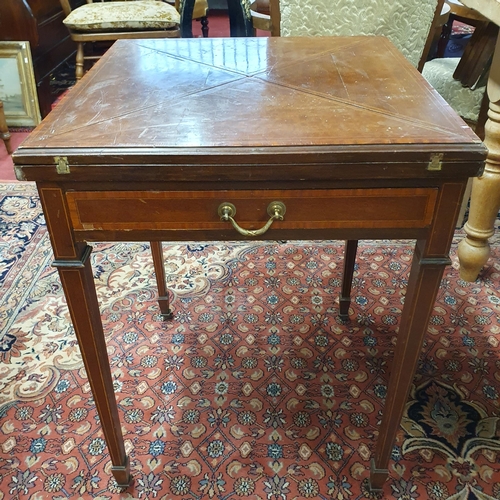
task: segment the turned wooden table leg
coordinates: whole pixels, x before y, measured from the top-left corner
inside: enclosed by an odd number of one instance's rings
[[[11,136],[8,128],[4,112],[3,102],[0,99],[0,137],[5,144],[6,149],[8,154],[12,154],[11,140]]]
[[[347,240],[345,245],[344,260],[343,276],[341,292],[339,299],[339,315],[342,320],[346,320],[349,319],[349,309],[351,301],[351,291],[358,244],[358,240]]]
[[[156,279],[158,291],[158,302],[163,320],[168,320],[173,318],[173,314],[170,308],[168,292],[164,265],[164,261],[161,242],[151,241],[150,243]]]
[[[394,357],[383,414],[382,421],[377,439],[375,454],[371,464],[370,486],[373,491],[381,490],[388,476],[388,466],[396,436],[408,398],[416,369],[423,342],[428,329],[430,317],[445,266],[451,262],[446,258],[425,258],[423,251],[425,241],[418,241],[416,247],[411,270]]]
[[[483,175],[473,179],[469,217],[464,227],[467,237],[458,245],[458,255],[460,263],[460,277],[466,281],[475,281],[481,269],[488,259],[490,252],[488,240],[494,233],[494,223],[500,207],[500,39],[496,47],[487,87],[488,95],[490,102],[487,121],[485,125],[485,138],[484,142],[489,151]]]

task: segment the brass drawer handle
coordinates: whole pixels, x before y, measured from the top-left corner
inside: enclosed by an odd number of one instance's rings
[[[239,226],[237,222],[233,218],[236,213],[236,208],[232,203],[226,202],[219,205],[218,210],[218,214],[222,221],[230,221],[234,228],[243,236],[259,236],[265,233],[271,226],[274,220],[283,220],[286,209],[285,204],[279,201],[274,201],[269,204],[267,208],[267,212],[270,218],[266,224],[261,228],[257,230],[247,230]]]

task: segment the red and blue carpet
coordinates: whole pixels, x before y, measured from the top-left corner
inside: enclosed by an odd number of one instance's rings
[[[134,480],[128,491],[119,490],[111,476],[108,455],[56,270],[51,268],[51,251],[37,194],[31,183],[3,184],[0,202],[0,315],[0,499],[258,499],[287,500],[309,498],[335,500],[371,498],[452,500],[500,498],[500,394],[500,284],[499,240],[494,241],[492,259],[476,284],[459,280],[456,255],[442,282],[417,374],[390,463],[390,476],[382,495],[368,493],[366,480],[384,402],[412,253],[412,242],[361,244],[354,286],[351,321],[344,323],[337,318],[343,251],[343,242],[305,242],[199,243],[164,246],[175,319],[168,323],[159,321],[152,261],[147,243],[95,244],[92,258],[117,398]]]

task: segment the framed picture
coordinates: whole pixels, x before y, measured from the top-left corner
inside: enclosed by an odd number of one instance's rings
[[[11,41],[13,42],[0,41],[0,98],[3,102],[7,125],[12,126],[36,126],[41,120],[35,80],[29,42]]]

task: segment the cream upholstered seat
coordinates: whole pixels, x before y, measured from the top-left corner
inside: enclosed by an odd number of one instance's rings
[[[422,71],[423,75],[427,80],[442,96],[459,115],[471,125],[479,136],[483,138],[488,102],[486,92],[486,80],[498,33],[498,28],[495,24],[490,22],[479,13],[463,5],[457,0],[446,0],[451,8],[450,21],[447,26],[447,32],[451,32],[451,24],[456,20],[475,26],[474,32],[463,53],[460,58],[450,58],[438,57],[426,63]]]
[[[85,4],[71,12],[63,21],[64,25],[71,30],[80,31],[106,31],[120,29],[132,30],[163,29],[169,29],[178,27],[180,20],[180,16],[176,9],[166,3],[149,0],[98,2]]]
[[[66,18],[62,21],[68,29],[71,37],[77,44],[76,67],[76,76],[77,80],[83,76],[85,59],[96,59],[100,56],[85,55],[83,45],[87,42],[110,41],[126,38],[149,38],[192,37],[192,30],[191,26],[195,4],[198,3],[198,12],[206,13],[208,7],[207,0],[180,0],[179,5],[179,10],[167,3],[157,0],[139,0],[99,1],[87,0],[87,3],[73,10],[69,0],[60,0]]]
[[[463,86],[461,82],[452,78],[461,58],[438,58],[425,63],[422,73],[426,79],[453,108],[463,119],[469,122],[477,123],[486,87],[483,85],[473,89]]]

